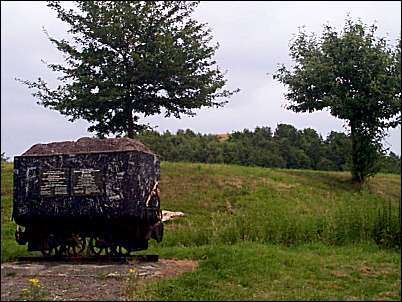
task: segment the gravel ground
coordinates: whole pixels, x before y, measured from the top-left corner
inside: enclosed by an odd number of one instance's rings
[[[56,301],[54,300],[115,301],[124,300],[124,291],[130,278],[134,277],[144,279],[151,279],[173,277],[185,272],[194,271],[197,267],[197,262],[186,260],[161,259],[157,262],[143,262],[135,261],[130,264],[74,264],[63,262],[42,262],[38,263],[18,262],[1,263],[1,300],[6,301],[21,300],[26,289],[31,287],[30,279],[35,278],[39,280],[41,288],[44,292],[46,299]]]

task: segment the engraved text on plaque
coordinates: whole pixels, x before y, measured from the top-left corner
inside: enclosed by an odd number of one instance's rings
[[[72,172],[72,195],[97,195],[103,193],[103,188],[102,175],[100,170],[94,169],[81,169],[77,170],[73,169]]]
[[[68,189],[69,177],[69,169],[62,169],[60,170],[52,170],[44,171],[40,173],[40,196],[46,197],[61,196],[69,195]]]

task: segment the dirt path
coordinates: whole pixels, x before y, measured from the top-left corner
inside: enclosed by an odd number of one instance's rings
[[[27,292],[27,289],[32,287],[30,279],[37,278],[47,300],[56,300],[113,301],[124,300],[124,291],[131,277],[143,278],[146,279],[172,277],[185,272],[194,271],[197,267],[197,261],[181,260],[160,259],[158,262],[135,262],[131,264],[76,264],[57,262],[43,262],[39,263],[17,262],[1,263],[1,301],[21,300]]]

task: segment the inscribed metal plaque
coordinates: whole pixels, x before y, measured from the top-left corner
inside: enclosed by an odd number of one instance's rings
[[[103,187],[102,174],[100,170],[94,169],[78,169],[80,170],[72,169],[72,195],[96,195],[103,194]]]
[[[68,184],[69,186],[69,169],[60,169],[56,170],[49,170],[40,172],[40,196],[44,197],[63,196],[69,195]]]

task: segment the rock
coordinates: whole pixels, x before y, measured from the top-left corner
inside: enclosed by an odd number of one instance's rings
[[[164,210],[162,210],[162,222],[174,219],[174,218],[184,216],[184,213],[182,212],[176,212]]]

